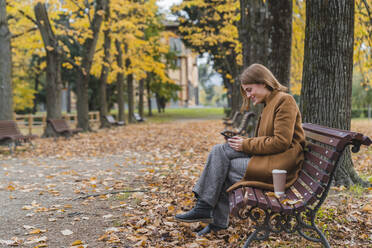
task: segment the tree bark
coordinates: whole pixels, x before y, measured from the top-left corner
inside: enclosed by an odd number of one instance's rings
[[[123,53],[120,42],[117,40],[115,40],[115,44],[117,51],[116,59],[118,65],[121,70],[117,75],[117,90],[118,98],[117,96],[118,110],[118,121],[123,122],[125,122],[124,93],[124,76],[122,70],[123,72]]]
[[[243,63],[244,69],[253,63],[260,63],[267,66],[268,42],[268,30],[267,26],[268,21],[267,17],[268,15],[267,4],[261,0],[240,0],[241,12],[241,20],[239,30],[239,39],[241,40],[243,48]]]
[[[6,4],[5,0],[0,0],[0,62],[0,120],[13,120],[13,105],[12,82],[11,78],[12,66],[11,43],[11,34],[8,27],[7,17],[6,10]]]
[[[354,1],[348,0],[330,0],[326,1],[308,0],[306,4],[306,19],[305,42],[303,73],[301,96],[300,103],[304,122],[310,122],[336,128],[349,130],[351,123],[351,103],[353,60],[354,18]],[[348,186],[355,184],[370,185],[361,180],[354,169],[349,148],[341,158],[340,165],[336,172],[336,184]]]
[[[138,110],[139,114],[143,119],[144,115],[144,79],[141,79],[139,82],[139,95]]]
[[[133,74],[129,74],[127,77],[127,88],[128,106],[128,123],[133,123],[134,121],[133,117],[134,113],[134,97],[133,80]],[[126,60],[129,61],[129,60],[130,59]]]
[[[267,66],[268,58],[268,50],[269,46],[268,39],[268,10],[267,3],[260,0],[240,0],[241,14],[241,20],[239,28],[239,38],[242,43],[243,51],[243,69],[254,63],[259,63]],[[255,121],[256,123],[262,110],[262,106],[251,106],[250,111],[256,113]],[[232,103],[238,93],[240,96],[240,89],[239,92],[240,83],[238,83],[232,87],[236,87],[232,94]],[[231,108],[234,112],[240,109],[241,103],[238,109]]]
[[[107,3],[105,11],[106,15],[105,16],[105,20],[107,24],[107,26],[103,33],[104,33],[104,56],[103,61],[100,78],[99,98],[100,106],[100,128],[109,127],[110,125],[107,121],[105,117],[106,116],[108,111],[107,108],[107,97],[106,93],[107,89],[106,84],[107,86],[107,80],[109,71],[109,67],[111,54],[110,55],[111,43],[111,37],[110,33],[111,33],[110,25],[108,22],[110,18],[110,4],[109,0],[107,0]]]
[[[151,91],[150,86],[152,74],[151,73],[147,73],[146,83],[147,95],[148,111],[148,116],[152,116],[152,112],[151,95]]]
[[[90,73],[91,68],[96,47],[101,26],[103,19],[103,15],[98,11],[105,10],[106,6],[106,0],[96,0],[95,11],[93,19],[90,28],[92,32],[92,38],[87,38],[82,46],[82,57],[81,70],[78,74],[77,85],[76,89],[77,97],[77,111],[78,127],[82,128],[85,131],[90,131],[91,129],[89,123],[89,97],[88,92]]]
[[[46,101],[47,119],[62,119],[62,104],[61,93],[62,87],[61,72],[62,66],[61,68],[62,59],[61,50],[58,45],[58,41],[51,27],[47,11],[45,4],[37,3],[34,9],[37,25],[40,31],[43,41],[46,52],[46,59],[47,63],[46,70]],[[44,131],[43,137],[55,136],[56,134],[53,128],[48,123]]]
[[[128,108],[128,123],[133,123],[134,121],[133,117],[134,113],[134,99],[133,80],[133,75],[132,73],[127,75],[127,90]],[[131,62],[129,58],[126,59],[126,63],[125,65],[128,70],[131,66]],[[126,45],[125,50],[127,53],[128,51],[127,46]]]
[[[268,44],[268,62],[267,66],[272,72],[281,84],[290,87],[290,74],[291,54],[292,32],[292,0],[267,0],[268,8]]]

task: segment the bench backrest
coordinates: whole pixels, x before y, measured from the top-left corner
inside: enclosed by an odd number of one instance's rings
[[[15,121],[11,120],[0,120],[0,138],[5,136],[14,135],[21,135],[21,133]]]
[[[353,145],[353,151],[357,152],[362,144],[367,145],[371,145],[371,140],[367,137],[359,133],[335,129],[309,123],[304,123],[303,126],[308,144],[305,153],[305,160],[298,179],[290,188],[286,190],[286,194],[290,200],[300,200],[296,207],[301,209],[305,207],[305,205],[310,205],[317,203],[316,207],[319,207],[326,197],[332,181],[336,169],[338,165],[342,154],[348,145]]]
[[[143,121],[143,118],[137,113],[133,113],[133,115],[137,122],[138,121]]]
[[[105,116],[105,117],[108,122],[108,123],[113,124],[117,123],[116,122],[113,116],[112,115],[109,115]]]
[[[62,119],[48,119],[48,121],[52,126],[56,132],[61,132],[70,131],[70,129],[68,125],[66,120]]]
[[[240,124],[237,130],[237,132],[241,135],[245,135],[247,131],[249,122],[249,120],[255,116],[255,113],[251,112],[245,112],[242,117]]]

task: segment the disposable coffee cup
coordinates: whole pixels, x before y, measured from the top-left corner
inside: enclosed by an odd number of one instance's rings
[[[272,169],[273,182],[274,186],[274,190],[275,194],[280,195],[284,194],[285,190],[286,178],[287,171],[286,170],[282,170],[274,169],[273,171]]]

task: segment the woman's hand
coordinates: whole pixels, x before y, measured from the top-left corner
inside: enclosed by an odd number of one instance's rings
[[[227,140],[228,143],[230,147],[236,151],[243,151],[243,143],[244,139],[242,137],[238,136],[235,136]]]

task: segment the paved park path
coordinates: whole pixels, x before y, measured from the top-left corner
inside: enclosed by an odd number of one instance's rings
[[[115,201],[120,205],[116,194],[111,195],[112,200],[107,200],[106,192],[114,192],[125,189],[132,190],[141,189],[142,184],[136,181],[136,176],[144,166],[139,162],[144,162],[145,158],[142,154],[131,151],[125,151],[121,156],[113,155],[101,158],[81,158],[63,159],[50,157],[46,158],[12,159],[5,159],[0,162],[0,197],[1,201],[0,216],[0,247],[5,247],[7,243],[23,239],[22,247],[34,247],[41,243],[40,240],[47,240],[48,247],[69,247],[75,240],[84,240],[91,247],[105,247],[103,243],[98,241],[98,237],[104,234],[106,229],[112,226],[112,221],[119,219],[125,205],[121,204],[121,208],[112,209]],[[95,195],[89,199],[84,197],[89,195]],[[135,156],[137,163],[132,163]],[[131,161],[129,166],[127,159]]]

